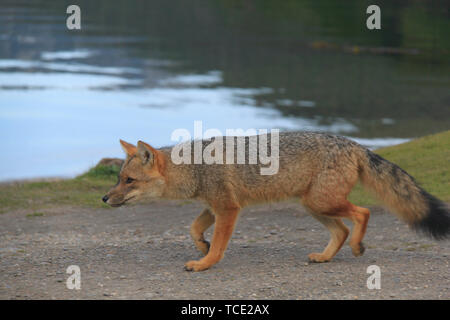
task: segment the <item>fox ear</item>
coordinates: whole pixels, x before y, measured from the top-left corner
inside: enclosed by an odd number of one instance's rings
[[[123,148],[123,149],[127,155],[128,156],[130,157],[135,155],[137,151],[137,150],[136,146],[133,145],[122,140],[120,140],[120,143]]]
[[[137,148],[137,154],[138,156],[141,160],[143,165],[148,164],[153,164],[157,151],[152,147],[146,143],[142,141],[138,141]]]

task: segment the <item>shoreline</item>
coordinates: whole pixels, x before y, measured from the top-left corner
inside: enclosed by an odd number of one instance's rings
[[[36,210],[55,205],[65,205],[84,206],[96,208],[106,208],[104,204],[99,202],[110,187],[117,183],[117,176],[120,170],[120,166],[123,160],[118,158],[109,158],[101,160],[97,165],[86,172],[73,178],[67,177],[49,177],[4,181],[0,182],[0,213],[11,209],[22,208]],[[446,202],[450,202],[450,167],[448,163],[450,156],[450,130],[419,138],[406,143],[380,149],[376,151],[382,157],[396,164],[415,178],[426,191]],[[356,185],[349,197],[349,201],[366,206],[375,205],[379,202],[365,192],[360,185]]]
[[[380,138],[363,138],[348,136],[343,134],[339,135],[356,142],[361,145],[373,151],[389,147],[393,147],[413,140],[416,138],[394,138],[390,137]],[[7,178],[4,180],[0,179],[0,185],[15,183],[30,182],[42,182],[62,180],[73,179],[89,170],[89,169],[93,167],[87,167],[86,170],[82,171],[79,173],[64,174],[55,176],[41,176],[18,178]],[[104,162],[106,160],[123,160],[117,157],[115,158],[102,158],[97,164]],[[294,130],[297,131],[308,131],[306,130]],[[388,143],[387,141],[393,141]]]

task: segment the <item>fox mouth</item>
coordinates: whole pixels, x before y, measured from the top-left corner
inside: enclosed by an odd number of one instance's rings
[[[132,199],[136,197],[134,196],[132,196],[128,198],[123,201],[124,202],[113,204],[109,204],[113,207],[119,207],[125,204],[127,204],[125,203]]]

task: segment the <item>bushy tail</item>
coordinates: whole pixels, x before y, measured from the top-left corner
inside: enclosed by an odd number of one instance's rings
[[[360,177],[362,184],[375,193],[378,198],[402,220],[409,224],[413,228],[423,232],[432,238],[439,239],[447,238],[450,234],[450,211],[446,204],[430,194],[418,186],[413,177],[396,165],[381,157],[369,150],[365,150],[365,154],[361,157],[360,164]]]

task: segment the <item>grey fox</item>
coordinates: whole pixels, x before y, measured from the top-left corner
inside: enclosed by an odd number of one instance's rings
[[[345,242],[350,232],[341,219],[346,218],[353,222],[353,229],[349,244],[355,256],[363,255],[364,249],[362,242],[370,215],[369,210],[350,203],[347,197],[358,179],[404,222],[436,239],[446,238],[450,232],[450,213],[445,204],[419,187],[413,178],[401,168],[355,142],[340,136],[310,132],[281,132],[279,136],[279,171],[272,175],[261,175],[260,170],[264,165],[259,161],[255,164],[183,164],[174,164],[171,158],[172,147],[156,149],[141,141],[135,146],[120,140],[127,156],[119,175],[119,181],[102,200],[113,206],[154,198],[185,199],[195,199],[203,201],[206,207],[193,223],[190,232],[196,246],[206,256],[199,260],[186,262],[186,270],[202,271],[210,267],[222,259],[241,208],[254,203],[284,200],[288,198],[298,198],[313,216],[327,227],[332,238],[322,253],[310,253],[309,258],[311,262],[326,262],[332,259]],[[215,222],[215,227],[211,244],[205,240],[203,233]],[[248,156],[249,137],[245,137],[246,160]],[[204,147],[216,138],[201,141]]]

